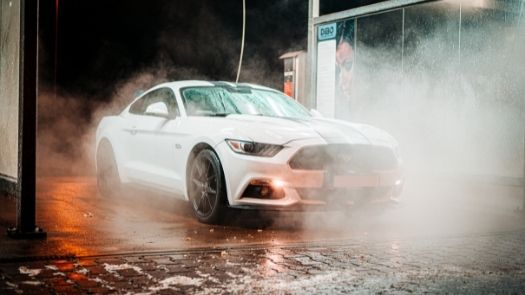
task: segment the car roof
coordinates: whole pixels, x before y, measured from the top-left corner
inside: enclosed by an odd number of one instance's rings
[[[154,89],[165,87],[177,88],[197,86],[229,86],[233,87],[242,86],[247,87],[264,90],[277,91],[271,88],[251,83],[239,83],[223,81],[215,81],[193,80],[183,80],[181,81],[174,81],[162,83],[155,86],[151,88],[146,91],[147,92]]]

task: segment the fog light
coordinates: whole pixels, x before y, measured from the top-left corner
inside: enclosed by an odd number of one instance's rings
[[[402,179],[398,180],[395,182],[395,186],[398,186],[402,184],[402,180],[400,180]]]
[[[249,198],[272,199],[279,199],[284,198],[284,189],[283,191],[284,182],[280,180],[255,179],[254,179],[250,181],[250,183],[244,192],[241,198]]]
[[[268,197],[268,196],[271,192],[270,188],[267,186],[262,186],[260,189],[260,193],[261,197],[265,198]]]
[[[278,180],[273,180],[272,182],[272,186],[277,189],[280,188],[284,187],[284,183],[285,185],[284,181],[280,180],[276,179]]]
[[[254,179],[250,181],[250,185],[259,186],[267,186],[271,184],[271,181],[266,179]]]

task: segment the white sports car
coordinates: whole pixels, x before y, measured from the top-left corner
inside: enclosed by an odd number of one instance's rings
[[[341,208],[361,202],[395,199],[400,194],[403,183],[396,140],[384,131],[370,126],[323,118],[312,114],[291,98],[276,90],[256,85],[198,81],[181,81],[161,84],[150,89],[137,98],[118,115],[103,118],[98,127],[96,135],[96,158],[98,187],[102,195],[114,195],[125,184],[136,184],[164,191],[189,201],[198,220],[207,223],[219,222],[227,207],[273,209]]]

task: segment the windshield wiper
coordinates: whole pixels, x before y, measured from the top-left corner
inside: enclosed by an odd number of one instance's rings
[[[238,115],[236,114],[242,115],[259,116],[267,116],[261,113],[247,114],[249,113],[225,113],[227,112],[222,113],[218,112],[220,113],[210,113],[205,115],[205,116],[218,117],[225,117],[231,115]]]
[[[221,117],[226,117],[226,116],[234,114],[235,113],[214,113],[210,114],[206,114],[206,116]]]

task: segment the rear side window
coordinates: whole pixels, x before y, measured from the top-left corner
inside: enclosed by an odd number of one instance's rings
[[[178,106],[173,91],[169,88],[161,88],[148,93],[139,99],[130,106],[129,112],[133,114],[140,115],[145,115],[145,111],[150,105],[155,103],[162,102],[166,105],[169,112],[174,115],[179,116],[180,115]]]

